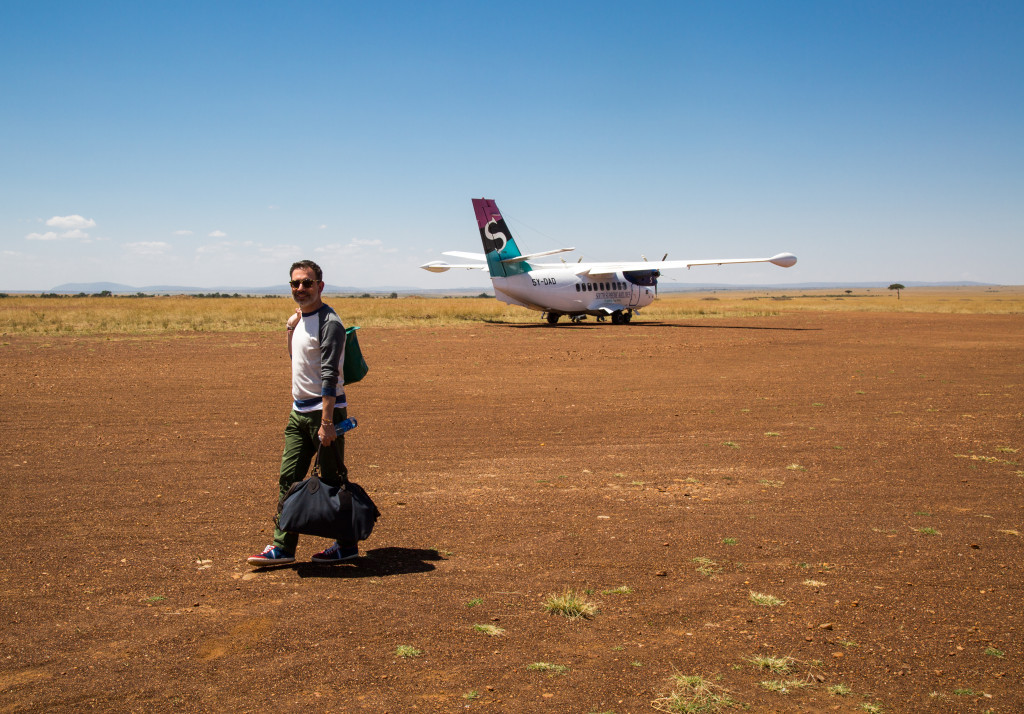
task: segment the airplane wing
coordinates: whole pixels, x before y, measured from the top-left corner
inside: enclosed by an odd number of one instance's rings
[[[428,271],[437,273],[444,272],[451,269],[464,269],[487,270],[487,263],[465,264],[450,264],[444,261],[433,261],[418,267]]]
[[[781,253],[768,258],[739,259],[679,260],[653,261],[634,261],[612,262],[565,264],[535,264],[534,268],[569,268],[581,275],[598,275],[624,271],[651,270],[662,270],[684,268],[688,269],[695,266],[703,266],[747,263],[768,262],[781,267],[790,267],[797,262],[797,257],[790,253]]]
[[[430,272],[444,272],[450,269],[478,269],[483,270],[487,269],[486,258],[484,254],[459,251],[444,251],[443,255],[472,260],[482,261],[476,264],[450,264],[444,261],[433,261],[419,267]],[[542,252],[508,258],[501,261],[503,263],[514,263],[523,262],[537,258],[575,250],[574,248],[562,248]]]

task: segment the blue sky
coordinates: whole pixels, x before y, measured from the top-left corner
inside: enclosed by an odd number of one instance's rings
[[[574,246],[585,259],[760,257],[791,250],[801,261],[789,271],[766,265],[703,268],[672,274],[678,284],[965,280],[1024,284],[1024,4],[1018,2],[389,2],[37,2],[0,3],[0,290],[43,290],[65,282],[113,281],[131,285],[262,286],[284,282],[291,261],[311,257],[322,265],[329,283],[348,286],[488,287],[484,273],[430,274],[417,268],[446,250],[480,250],[470,197],[495,198],[525,251]]]

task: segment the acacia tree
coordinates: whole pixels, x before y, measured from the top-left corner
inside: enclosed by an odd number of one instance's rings
[[[888,286],[888,290],[897,290],[897,295],[898,301],[900,298],[900,290],[905,289],[904,285],[897,283],[895,283]]]

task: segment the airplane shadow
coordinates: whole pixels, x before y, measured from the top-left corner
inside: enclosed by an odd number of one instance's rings
[[[310,562],[294,563],[287,565],[255,568],[252,572],[257,573],[273,571],[294,570],[300,578],[357,578],[382,577],[414,573],[430,572],[437,567],[430,561],[445,561],[437,550],[399,547],[385,547],[368,550],[359,558],[338,564],[322,565]]]
[[[488,324],[515,329],[560,329],[587,330],[600,329],[606,325],[610,328],[627,329],[631,327],[658,327],[704,329],[760,330],[779,331],[821,331],[823,328],[777,327],[725,325],[690,324],[638,321],[634,321],[628,325],[612,325],[612,323],[560,323],[553,325],[544,322],[536,323],[511,323],[492,320],[485,320]]]
[[[601,324],[568,323],[561,323],[553,325],[546,323],[503,323],[491,322],[493,324],[515,329],[562,329],[585,330],[590,330],[599,328]]]

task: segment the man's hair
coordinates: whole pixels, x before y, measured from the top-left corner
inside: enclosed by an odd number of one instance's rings
[[[315,273],[317,281],[321,281],[323,280],[321,267],[311,260],[304,260],[293,263],[289,272],[289,278],[291,278],[292,273],[298,268],[307,269],[311,270]]]

